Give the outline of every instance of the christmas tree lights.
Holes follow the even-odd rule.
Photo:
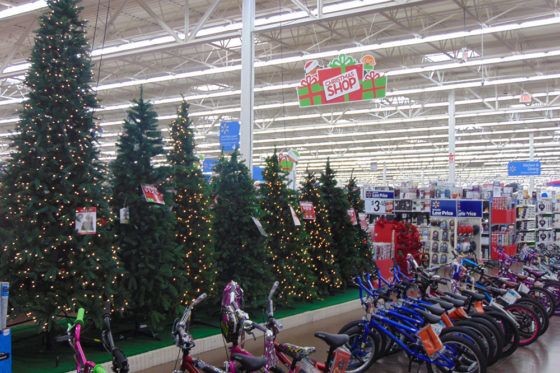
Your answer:
[[[323,296],[328,295],[333,293],[333,291],[342,287],[342,282],[340,278],[340,271],[333,252],[334,245],[330,223],[328,219],[328,211],[320,195],[319,186],[317,179],[312,173],[308,171],[301,187],[299,197],[301,202],[312,202],[315,214],[315,219],[307,219],[303,220],[306,230],[310,237],[310,253],[313,269],[318,278],[317,285],[319,295]]]
[[[261,207],[263,214],[263,225],[268,235],[267,248],[271,256],[272,270],[275,277],[280,283],[279,298],[283,303],[288,303],[294,300],[303,300],[310,301],[317,297],[317,278],[313,270],[313,261],[309,252],[309,236],[302,225],[297,226],[292,215],[292,211],[299,211],[296,192],[288,189],[286,185],[287,174],[281,171],[277,154],[275,153],[266,159],[266,167],[263,173],[264,183],[260,184],[259,190]]]
[[[90,110],[98,106],[90,84],[92,78],[89,51],[85,34],[87,25],[81,19],[77,0],[48,1],[49,9],[41,17],[30,59],[31,66],[24,81],[29,89],[28,98],[20,112],[20,117],[11,146],[14,151],[7,165],[0,192],[2,214],[0,228],[2,251],[0,258],[0,271],[11,284],[10,315],[24,314],[49,331],[57,316],[84,307],[92,314],[92,319],[100,325],[103,300],[112,297],[119,267],[118,246],[112,244],[113,236],[109,229],[114,219],[108,207],[109,199],[103,185],[105,178],[95,145],[96,140],[96,127]],[[95,234],[78,235],[75,229],[77,208],[96,208]]]
[[[184,270],[189,286],[183,290],[183,298],[190,303],[195,298],[203,292],[211,294],[215,293],[215,281],[216,271],[214,259],[214,245],[212,231],[212,220],[211,211],[209,207],[211,202],[209,186],[198,164],[199,159],[194,154],[195,145],[192,121],[189,117],[189,104],[183,101],[178,110],[176,119],[171,123],[170,134],[173,147],[167,156],[171,166],[172,177],[171,184],[174,190],[175,234],[174,241],[183,253]]]
[[[373,261],[372,250],[370,246],[368,233],[361,228],[360,224],[358,224],[353,226],[356,235],[359,241],[359,251],[358,258],[362,260],[359,264],[360,268],[369,269]],[[356,183],[356,178],[351,177],[345,188],[346,194],[351,207],[355,210],[357,218],[360,213],[365,213],[365,202],[361,199],[360,190]]]

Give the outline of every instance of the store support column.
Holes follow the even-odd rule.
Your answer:
[[[253,116],[254,94],[254,29],[255,7],[255,0],[243,0],[242,19],[243,24],[241,54],[242,59],[241,80],[240,88],[241,92],[240,107],[241,105],[240,126],[240,150],[241,156],[249,170],[252,174],[253,134]]]
[[[530,161],[533,162],[534,160],[534,135],[532,132],[529,136],[530,156]],[[534,189],[534,176],[530,176],[529,195],[531,196]]]
[[[455,185],[455,90],[450,90],[448,98],[448,112],[449,116],[448,123],[448,146],[449,150],[448,181],[451,185]]]

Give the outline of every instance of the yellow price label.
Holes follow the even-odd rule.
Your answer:
[[[475,287],[475,280],[474,276],[472,276],[470,277],[471,281],[471,290],[474,291]]]
[[[546,264],[549,265],[549,258],[547,257],[545,257]]]
[[[541,265],[542,261],[541,263],[541,257],[538,257],[538,262],[540,267]]]

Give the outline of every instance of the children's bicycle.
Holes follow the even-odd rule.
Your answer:
[[[240,354],[232,354],[231,360],[227,361],[223,369],[218,368],[200,359],[194,358],[190,355],[190,351],[195,345],[194,339],[189,333],[192,312],[193,308],[206,298],[206,294],[203,293],[189,306],[185,310],[180,320],[174,325],[172,333],[177,347],[181,348],[182,352],[181,366],[177,370],[177,360],[173,373],[198,373],[199,370],[208,373],[235,373],[236,371],[247,372],[251,372],[258,371],[266,365],[267,359],[263,357],[257,357]],[[236,366],[235,362],[239,362],[239,367]]]
[[[67,331],[68,339],[70,345],[74,351],[75,355],[77,373],[108,373],[99,365],[86,359],[85,355],[80,343],[80,338],[81,328],[84,323],[84,315],[85,311],[84,308],[79,308],[76,318],[71,325],[69,322]]]
[[[112,368],[113,372],[118,373],[129,373],[129,368],[128,359],[121,349],[115,346],[111,330],[110,319],[111,304],[110,301],[107,301],[105,306],[104,317],[104,329],[102,332],[102,343],[104,348],[107,352],[111,353],[113,357],[112,364]]]

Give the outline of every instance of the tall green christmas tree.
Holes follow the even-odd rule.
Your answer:
[[[343,189],[337,186],[334,170],[330,167],[330,160],[327,160],[325,171],[320,175],[320,189],[321,197],[327,207],[328,215],[333,235],[334,247],[333,251],[337,262],[340,266],[341,276],[343,283],[347,284],[355,273],[361,262],[359,248],[359,239],[349,218],[348,211],[350,208],[350,204]]]
[[[315,213],[315,219],[307,219],[303,220],[306,230],[310,237],[310,253],[313,269],[318,277],[317,287],[319,295],[325,296],[342,287],[342,281],[340,278],[340,272],[333,253],[334,244],[331,227],[328,217],[328,211],[320,194],[318,180],[312,173],[308,171],[302,185],[299,197],[301,202],[311,202]]]
[[[369,237],[366,231],[364,231],[358,221],[358,224],[353,226],[355,231],[355,233],[359,240],[359,259],[361,260],[360,267],[369,269],[373,260],[372,253],[369,242]],[[365,213],[365,203],[361,198],[360,193],[360,189],[357,185],[355,177],[351,177],[345,188],[346,194],[351,207],[355,210],[357,220],[359,217],[359,213]]]
[[[309,237],[301,223],[301,215],[298,219],[296,213],[298,209],[297,193],[287,188],[287,174],[281,171],[278,158],[276,152],[266,159],[266,167],[263,173],[264,183],[261,183],[259,188],[261,210],[263,211],[263,225],[268,235],[267,248],[271,256],[272,269],[275,277],[280,283],[279,299],[286,304],[294,300],[313,300],[317,295],[317,278],[313,272],[312,261],[309,252]],[[297,222],[301,225],[297,225],[291,213],[296,214]]]
[[[162,319],[175,313],[179,308],[182,295],[186,288],[186,278],[183,264],[184,256],[172,238],[174,216],[167,205],[148,202],[142,187],[151,186],[157,187],[166,179],[166,173],[152,165],[152,158],[164,153],[162,137],[157,125],[157,115],[150,103],[145,101],[141,90],[139,100],[133,100],[134,106],[128,110],[122,134],[117,145],[117,158],[110,164],[114,176],[113,185],[114,191],[113,206],[116,210],[127,209],[129,219],[116,224],[115,229],[121,253],[125,276],[121,279],[119,289],[126,303],[128,316],[136,322],[147,322],[150,327],[155,328]]]
[[[198,165],[199,158],[194,155],[195,144],[193,130],[192,121],[189,117],[189,104],[183,100],[178,110],[177,117],[171,124],[170,135],[173,147],[167,156],[171,165],[172,185],[175,191],[173,207],[176,219],[175,224],[175,243],[184,255],[183,261],[189,286],[183,290],[185,300],[190,301],[202,292],[215,293],[215,277],[216,273],[214,257],[214,247],[212,231],[212,219],[210,207],[211,199],[211,192],[208,184]]]
[[[11,282],[10,311],[12,315],[24,314],[28,317],[38,321],[40,326],[50,330],[56,315],[77,310],[77,306],[84,306],[92,315],[91,320],[101,321],[103,299],[111,297],[118,267],[117,247],[112,245],[113,236],[108,227],[112,218],[108,204],[108,199],[102,186],[104,182],[96,146],[96,129],[91,110],[98,105],[90,84],[92,79],[89,51],[86,38],[86,24],[81,19],[77,0],[48,1],[48,9],[41,17],[30,59],[31,64],[25,82],[29,90],[12,143],[13,154],[6,169],[0,193],[3,212],[0,226],[3,249],[0,258],[0,270],[4,280]],[[87,208],[91,213],[84,216],[84,226],[80,225],[82,215],[77,215],[77,209]],[[91,214],[96,209],[96,218]]]
[[[231,279],[237,281],[245,291],[245,302],[249,307],[262,303],[275,279],[272,275],[269,265],[269,257],[266,247],[266,239],[258,230],[253,218],[259,219],[261,217],[256,196],[256,191],[248,169],[243,162],[239,162],[239,153],[236,149],[228,160],[225,156],[220,157],[215,169],[218,174],[213,183],[213,191],[215,196],[213,201],[214,219],[213,229],[215,241],[215,256],[218,270],[217,281],[217,288],[219,293]]]

